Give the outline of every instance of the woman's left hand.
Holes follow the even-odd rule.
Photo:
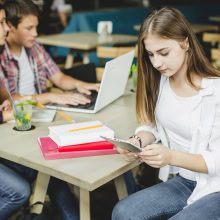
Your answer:
[[[142,159],[142,161],[146,163],[150,166],[156,168],[160,168],[167,165],[171,163],[172,151],[171,149],[160,144],[150,144],[152,145],[148,145],[144,148],[142,148],[143,151],[137,155]]]

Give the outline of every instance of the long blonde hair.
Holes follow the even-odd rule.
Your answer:
[[[189,46],[187,64],[187,80],[189,84],[193,87],[198,89],[194,84],[192,80],[192,72],[200,76],[205,78],[212,77],[220,77],[220,72],[215,69],[210,63],[205,55],[201,46],[190,25],[183,14],[178,10],[174,8],[168,7],[163,8],[154,10],[148,15],[144,21],[141,26],[139,35],[138,40],[138,75],[137,82],[136,105],[137,119],[140,124],[148,123],[155,124],[155,110],[159,89],[161,74],[158,70],[154,68],[145,49],[144,41],[149,34],[154,34],[161,37],[175,40],[179,42],[183,42],[187,37],[189,42]]]

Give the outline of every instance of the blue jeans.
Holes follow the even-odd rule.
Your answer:
[[[11,169],[7,167],[2,164],[0,164],[0,219],[3,220],[8,219],[13,213],[19,209],[28,201],[31,191],[29,183],[20,175]]]
[[[138,191],[137,187],[132,171],[130,171],[132,170],[128,171],[125,173],[124,174],[125,181],[128,194],[129,195],[130,195]]]
[[[191,181],[179,176],[178,176],[171,179],[166,182],[158,184],[133,194],[118,202],[116,206],[114,207],[112,215],[112,220],[177,220],[209,220],[220,219],[220,192],[214,193],[207,195],[196,201],[192,205],[187,206],[187,201],[189,197],[192,193],[196,185],[196,181]]]
[[[53,205],[57,208],[62,219],[63,220],[79,220],[79,213],[76,200],[74,196],[71,192],[67,183],[63,181],[53,177],[51,177],[50,180],[48,188],[48,194]],[[19,164],[3,159],[1,159],[1,162],[8,167],[14,170],[15,172],[14,172],[17,176],[16,172],[20,174],[22,176],[30,183],[25,185],[24,186],[23,188],[28,188],[22,190],[24,191],[29,189],[30,192],[30,184],[35,180],[37,175],[37,171]],[[28,198],[30,194],[31,193],[29,193]],[[1,213],[0,211],[0,215],[1,217]]]

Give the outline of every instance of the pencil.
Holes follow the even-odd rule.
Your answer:
[[[46,107],[42,104],[40,103],[39,103],[37,103],[37,106],[44,108]]]
[[[75,121],[61,112],[57,111],[57,113],[66,119],[72,122],[73,122]]]
[[[91,129],[101,127],[104,125],[96,125],[98,126],[94,126],[82,128],[77,129],[69,130],[69,132],[81,131],[82,130]]]
[[[31,100],[27,100],[28,103],[32,105],[37,106],[44,108],[46,108],[44,105],[38,102],[34,102]],[[22,96],[23,98],[27,98],[27,96]]]

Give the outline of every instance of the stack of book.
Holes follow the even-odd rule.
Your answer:
[[[38,138],[38,142],[44,156],[46,160],[76,157],[91,156],[117,153],[117,151],[113,144],[105,140],[100,137],[101,136],[112,138],[114,137],[114,131],[101,123],[102,122],[96,121],[90,121],[92,122],[87,122],[71,124],[55,126],[49,127],[49,137],[42,137]]]

